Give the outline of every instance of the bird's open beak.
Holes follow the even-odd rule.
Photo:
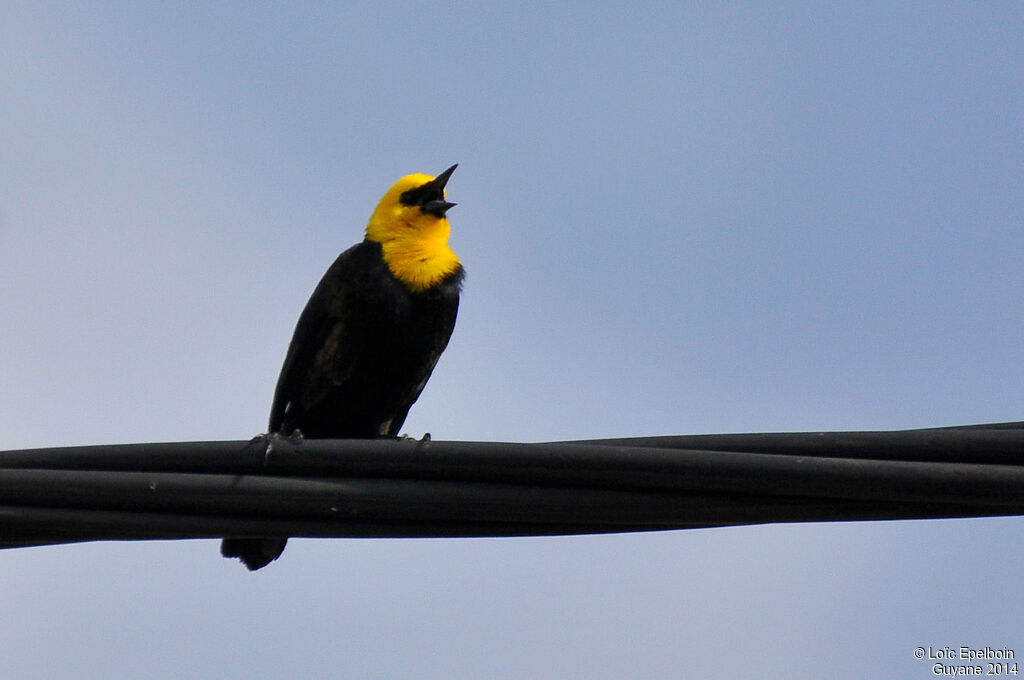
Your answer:
[[[459,164],[454,164],[425,185],[420,190],[434,191],[443,196],[444,189],[448,180]],[[426,213],[439,217],[444,217],[446,212],[457,204],[443,200],[434,200],[428,202],[422,206],[422,211]]]

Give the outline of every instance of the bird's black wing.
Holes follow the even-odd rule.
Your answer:
[[[269,421],[269,431],[290,434],[293,429],[302,427],[302,412],[318,402],[335,386],[341,382],[354,370],[357,357],[347,351],[349,329],[346,323],[346,295],[351,295],[358,276],[357,267],[359,251],[365,244],[357,244],[340,255],[326,272],[310,298],[297,323],[277,384]]]

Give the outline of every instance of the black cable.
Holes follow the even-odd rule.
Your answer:
[[[891,432],[844,432],[674,436],[528,444],[399,440],[298,440],[276,436],[236,442],[201,442],[72,447],[0,452],[0,548],[76,541],[278,535],[317,537],[422,537],[552,535],[678,529],[762,523],[1024,515],[1024,422],[986,425]]]

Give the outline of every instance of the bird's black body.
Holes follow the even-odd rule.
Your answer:
[[[431,374],[450,337],[456,321],[463,270],[455,254],[446,245],[449,227],[445,214],[454,204],[445,199],[445,185],[456,165],[435,176],[411,175],[402,178],[385,195],[370,219],[365,240],[342,253],[324,275],[299,318],[278,381],[269,420],[269,433],[290,436],[300,431],[304,438],[366,438],[396,435]],[[261,568],[282,554],[288,537],[225,537],[220,550],[225,557],[239,557],[251,571]]]
[[[439,284],[422,292],[413,292],[393,276],[383,260],[379,243],[365,240],[342,253],[324,275],[300,317],[279,378],[270,417],[269,431],[287,435],[298,429],[307,438],[361,438],[396,435],[431,374],[452,333],[456,319],[463,271],[460,267]]]

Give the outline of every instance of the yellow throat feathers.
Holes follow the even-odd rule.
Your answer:
[[[459,267],[459,259],[447,244],[451,226],[446,218],[424,213],[419,206],[404,205],[400,200],[401,195],[434,179],[426,174],[412,174],[401,178],[382,198],[371,216],[366,231],[367,239],[381,244],[384,260],[392,274],[414,292],[421,292],[434,286]]]

